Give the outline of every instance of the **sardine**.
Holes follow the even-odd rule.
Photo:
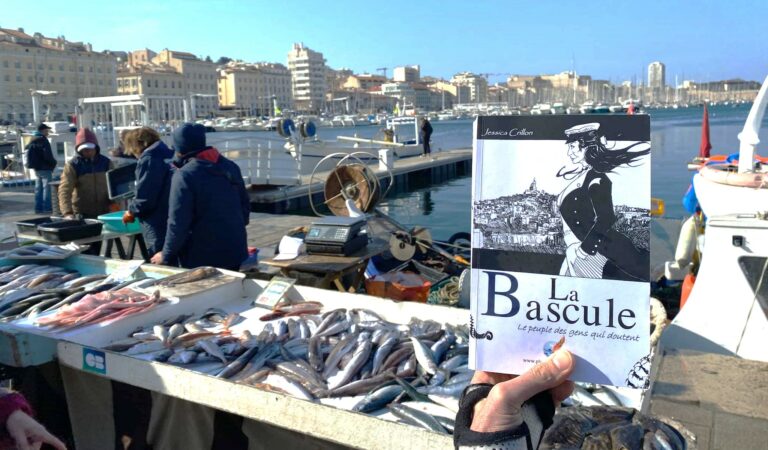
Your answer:
[[[236,359],[225,367],[220,373],[216,375],[219,378],[229,378],[233,376],[243,369],[248,362],[258,353],[259,349],[258,347],[254,347],[249,349]]]
[[[325,368],[322,376],[327,379],[332,370],[336,369],[338,364],[343,356],[354,348],[357,336],[353,334],[350,334],[340,341],[333,349],[326,359],[324,363]],[[316,334],[315,337],[319,337]]]
[[[147,353],[156,352],[164,349],[164,345],[161,341],[158,340],[154,341],[142,342],[135,345],[124,352],[125,355],[135,355]]]
[[[387,407],[396,417],[397,417],[412,423],[416,424],[421,427],[435,432],[445,434],[446,432],[445,428],[432,416],[422,411],[400,404],[394,404]]]
[[[159,325],[155,325],[153,328],[153,332],[156,337],[165,345],[169,345],[169,334],[168,330],[165,326]]]
[[[308,360],[311,366],[314,370],[318,372],[322,372],[324,367],[323,360],[322,343],[320,337],[314,336],[309,339],[308,352],[307,351]]]
[[[328,381],[330,389],[335,389],[345,384],[356,375],[364,364],[366,363],[371,352],[372,344],[370,340],[370,336],[363,332],[358,339],[358,344],[353,354],[352,359],[346,367],[338,374],[334,380],[329,379]]]
[[[367,413],[375,411],[384,407],[395,399],[399,395],[403,392],[403,387],[396,384],[394,385],[384,386],[365,396],[365,397],[352,407],[352,410],[358,412]]]
[[[436,373],[438,368],[431,350],[418,339],[414,337],[409,338],[413,344],[417,362],[428,374],[433,375]]]
[[[383,364],[386,358],[391,352],[399,340],[397,333],[390,333],[381,338],[383,341],[376,350],[374,356],[373,361],[372,374],[378,374],[381,370]]]
[[[156,285],[160,286],[173,287],[179,285],[193,282],[212,277],[220,272],[216,268],[210,267],[201,267],[193,270],[189,270],[178,274],[167,277],[159,281]]]
[[[273,372],[268,375],[264,382],[267,384],[274,386],[295,397],[313,402],[315,398],[312,393],[299,383],[285,376]]]

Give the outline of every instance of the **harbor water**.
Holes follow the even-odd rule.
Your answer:
[[[650,110],[652,149],[652,196],[665,200],[666,217],[683,218],[687,214],[683,208],[681,200],[691,181],[693,173],[687,170],[686,164],[698,154],[701,138],[702,107]],[[471,210],[471,180],[469,175],[437,184],[431,184],[426,180],[422,183],[409,183],[409,191],[392,193],[380,203],[380,208],[404,225],[429,227],[435,239],[445,240],[458,231],[469,231]],[[739,143],[737,136],[742,130],[750,105],[709,107],[710,133],[713,154],[730,154],[738,151]],[[432,145],[433,151],[472,148],[472,120],[460,120],[440,121],[434,120],[433,125]],[[215,145],[233,147],[258,144],[266,148],[280,148],[285,141],[274,132],[219,132],[208,134],[208,139]],[[383,138],[382,125],[338,128],[318,128],[318,136],[321,140],[333,141],[340,135],[379,139]],[[763,126],[760,133],[761,142],[768,142],[768,127]],[[290,211],[297,214],[311,214],[311,211]]]

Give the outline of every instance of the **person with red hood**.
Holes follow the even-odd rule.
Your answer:
[[[77,155],[65,165],[58,192],[59,204],[62,215],[69,218],[79,215],[85,218],[95,218],[99,215],[110,212],[110,203],[107,185],[106,172],[113,168],[113,164],[107,157],[100,154],[100,148],[95,134],[89,128],[82,128],[77,133],[75,142]]]
[[[237,271],[248,255],[247,248],[246,226],[249,222],[250,203],[239,166],[223,156],[214,148],[206,145],[205,128],[199,124],[185,123],[173,132],[175,156],[173,164],[176,168],[171,181],[168,222],[163,250],[152,257],[152,263],[161,264],[178,260],[183,268],[211,266]]]

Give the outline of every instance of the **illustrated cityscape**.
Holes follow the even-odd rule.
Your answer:
[[[563,223],[557,205],[557,196],[538,189],[535,178],[528,189],[522,193],[474,202],[473,220],[475,229],[480,230],[482,237],[482,248],[486,249],[549,254],[565,254],[566,247],[563,236]],[[650,236],[650,213],[648,209],[618,205],[614,205],[614,211],[617,218],[614,228],[631,239],[636,247],[649,250]]]

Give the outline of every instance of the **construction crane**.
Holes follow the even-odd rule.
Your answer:
[[[381,67],[376,69],[377,72],[381,72],[385,79],[387,79],[387,73],[388,67]]]

